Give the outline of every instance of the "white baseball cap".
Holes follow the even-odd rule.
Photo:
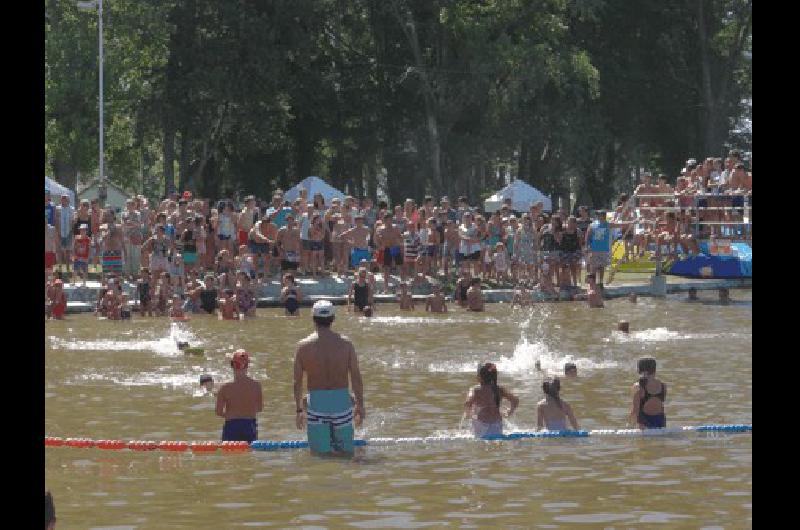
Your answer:
[[[313,317],[331,317],[335,315],[335,308],[333,304],[328,300],[318,300],[313,306]]]

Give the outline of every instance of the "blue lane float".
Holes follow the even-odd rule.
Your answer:
[[[643,437],[677,435],[693,432],[703,433],[707,432],[736,433],[752,432],[752,424],[712,424],[697,426],[686,426],[658,429],[613,429],[538,431],[521,431],[498,435],[476,438],[469,434],[463,434],[444,436],[354,439],[354,446],[359,447],[368,446],[379,447],[439,443],[448,443],[466,441],[509,441],[527,439],[562,438],[582,438],[616,436]],[[257,451],[273,451],[283,449],[308,448],[308,443],[304,441],[253,441],[250,448]]]

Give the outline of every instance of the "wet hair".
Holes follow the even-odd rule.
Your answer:
[[[55,509],[52,495],[50,491],[45,491],[45,528],[52,524],[56,521]]]
[[[500,401],[501,399],[499,387],[497,383],[497,371],[496,366],[492,363],[487,363],[478,366],[478,377],[482,384],[488,385],[491,387],[495,400],[496,406],[500,407]]]
[[[656,361],[654,358],[647,357],[639,359],[637,367],[637,371],[641,374],[645,373],[649,375],[655,374],[656,370]]]
[[[543,381],[542,385],[542,389],[545,395],[551,397],[558,403],[561,408],[562,404],[559,394],[560,390],[560,378],[555,378],[551,381],[547,380]]]
[[[316,325],[323,327],[329,328],[333,322],[335,317],[331,316],[326,317],[312,316],[313,320]]]
[[[213,377],[207,374],[203,374],[205,375],[201,375],[200,379],[200,383],[201,385],[205,383],[206,382],[212,382],[213,384]]]
[[[566,363],[564,366],[564,370],[565,374],[566,374],[573,370],[577,371],[577,367],[576,364],[572,363]]]

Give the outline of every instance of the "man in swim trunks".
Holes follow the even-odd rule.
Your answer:
[[[340,237],[342,241],[346,241],[351,246],[350,259],[350,268],[354,269],[358,267],[362,259],[371,261],[371,255],[369,247],[370,230],[365,225],[365,217],[360,214],[355,217],[355,226],[343,232]]]
[[[249,354],[241,348],[234,353],[230,363],[234,373],[233,381],[222,385],[217,394],[216,405],[216,415],[225,418],[221,441],[245,441],[250,443],[258,438],[258,433],[256,415],[263,410],[263,397],[261,384],[248,376],[247,371],[249,364]]]
[[[376,229],[375,237],[378,251],[383,253],[383,267],[385,288],[388,290],[390,275],[394,266],[402,266],[403,262],[402,247],[403,241],[403,237],[402,233],[394,223],[390,213],[386,213],[383,218],[384,222],[382,226]]]
[[[286,226],[279,229],[276,238],[276,242],[281,254],[281,271],[293,270],[297,271],[300,262],[301,248],[301,238],[300,230],[297,226],[295,220],[294,215],[290,214],[286,216]]]
[[[329,329],[335,318],[335,309],[331,301],[321,300],[314,304],[312,313],[316,331],[298,343],[294,365],[294,397],[296,405],[296,426],[301,430],[306,424],[310,452],[317,454],[353,454],[353,439],[354,435],[353,420],[354,413],[365,420],[366,416],[364,404],[363,385],[357,357],[352,342]],[[303,408],[303,375],[307,376],[307,386],[309,391],[307,410]],[[355,395],[355,412],[350,395],[350,385]]]
[[[102,243],[102,271],[104,275],[114,273],[121,276],[123,270],[123,265],[125,257],[124,242],[124,232],[121,224],[117,223],[115,213],[110,207],[106,212],[106,224],[101,225]]]

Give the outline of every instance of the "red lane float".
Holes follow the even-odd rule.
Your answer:
[[[163,441],[159,443],[159,449],[166,451],[175,452],[183,452],[189,450],[189,444],[184,441]]]
[[[119,440],[100,440],[95,444],[98,448],[106,450],[120,450],[126,448],[127,446],[126,442]]]
[[[127,445],[128,448],[135,451],[149,451],[157,449],[159,444],[153,441],[130,441]]]
[[[85,438],[67,438],[64,443],[67,447],[82,448],[87,448],[94,447],[95,443],[93,440]]]
[[[59,446],[64,446],[65,442],[65,440],[59,437],[45,437],[45,446],[52,446],[50,447]]]
[[[207,453],[214,452],[218,449],[220,444],[217,442],[210,441],[208,442],[195,442],[191,443],[191,449],[193,453]]]
[[[244,452],[250,450],[250,445],[248,442],[240,441],[225,441],[220,444],[221,451],[226,452]]]

